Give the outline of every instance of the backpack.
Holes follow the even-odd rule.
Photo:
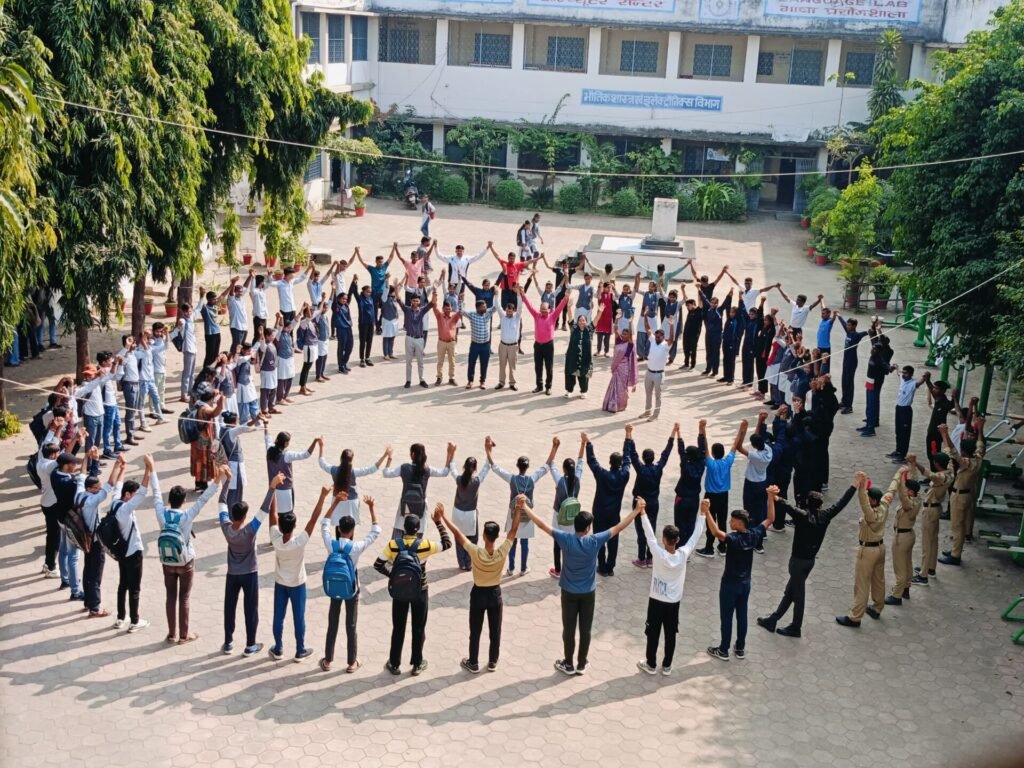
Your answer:
[[[102,545],[115,561],[119,562],[125,559],[130,539],[135,529],[134,518],[127,538],[123,536],[116,515],[123,502],[116,501],[105,516],[101,519],[94,533],[94,538],[99,540]]]
[[[411,481],[406,483],[403,489],[400,502],[403,517],[409,514],[417,514],[422,520],[426,507],[426,501],[422,484],[416,481]]]
[[[51,406],[47,405],[37,412],[30,422],[29,428],[36,440],[37,446],[41,444],[46,435],[48,428],[43,422],[43,416],[53,410]]]
[[[175,349],[179,352],[183,351],[184,341],[184,329],[177,328],[168,336]]]
[[[166,565],[179,566],[187,564],[186,549],[186,542],[179,525],[183,516],[180,512],[165,511],[165,520],[157,540],[158,553],[161,563]]]
[[[198,420],[198,401],[184,410],[179,416],[177,425],[179,437],[182,443],[190,444],[199,439],[200,427]]]
[[[65,514],[60,524],[64,530],[70,543],[78,549],[89,554],[93,541],[93,531],[89,530],[83,516],[84,504],[89,494],[80,493],[76,497],[73,505]]]
[[[575,519],[581,510],[581,505],[577,497],[573,495],[567,495],[562,501],[558,508],[557,517],[557,523],[561,526],[565,526],[574,524]],[[568,488],[565,489],[568,494]]]
[[[423,566],[417,554],[422,538],[417,536],[411,547],[406,547],[403,538],[394,539],[398,552],[393,563],[388,585],[389,594],[393,599],[408,602],[413,602],[422,598]]]
[[[325,563],[322,573],[323,592],[332,599],[343,600],[350,600],[354,598],[356,593],[356,570],[350,554],[353,545],[350,540],[346,540],[343,549],[341,541],[335,540],[332,544],[332,551]]]
[[[29,458],[26,465],[26,471],[36,488],[42,490],[42,482],[37,469],[38,457],[38,453],[33,453]]]

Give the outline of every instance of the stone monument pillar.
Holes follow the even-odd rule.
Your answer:
[[[642,246],[649,249],[666,250],[682,250],[682,245],[676,240],[676,233],[678,209],[678,200],[674,198],[655,198],[653,202],[652,225],[652,233],[642,241]]]

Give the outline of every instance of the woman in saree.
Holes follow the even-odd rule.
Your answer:
[[[631,330],[626,328],[617,337],[611,365],[611,379],[603,401],[603,410],[613,413],[617,413],[625,410],[628,404],[629,393],[635,390],[638,381],[635,349]]]

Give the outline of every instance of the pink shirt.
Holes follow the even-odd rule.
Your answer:
[[[418,280],[423,271],[425,261],[421,258],[414,262],[412,261],[405,262],[405,267],[407,275],[407,285],[410,290],[416,288]]]
[[[523,295],[524,304],[535,320],[535,342],[540,344],[551,342],[561,313],[567,302],[568,296],[564,297],[557,307],[550,312],[546,317],[541,315],[538,311],[534,309],[525,295]]]
[[[433,312],[438,324],[438,332],[439,340],[443,342],[453,342],[457,341],[457,337],[458,325],[461,318],[461,313],[453,313],[447,318],[435,307]]]

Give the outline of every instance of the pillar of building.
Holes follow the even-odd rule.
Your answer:
[[[673,81],[679,79],[682,42],[682,33],[679,31],[670,31],[668,36],[666,68],[665,73],[665,79]]]
[[[521,23],[513,24],[511,44],[511,57],[510,59],[511,69],[516,72],[520,72],[524,69],[525,49],[525,25]]]
[[[837,87],[839,83],[837,79],[829,80],[832,76],[838,74],[841,80],[843,73],[840,73],[841,61],[842,40],[838,39],[829,39],[826,57],[825,74],[825,87]]]
[[[435,38],[435,54],[434,63],[439,66],[447,64],[449,37],[449,23],[447,19],[438,19],[436,23]]]
[[[594,26],[589,28],[589,34],[587,64],[587,74],[596,75],[600,72],[602,30],[600,27]]]
[[[443,155],[445,150],[445,143],[444,126],[443,122],[436,122],[432,124],[432,152]]]
[[[757,77],[757,69],[760,50],[760,43],[761,37],[758,35],[751,35],[747,37],[747,44],[744,65],[743,78],[743,82],[750,84],[756,83]]]

